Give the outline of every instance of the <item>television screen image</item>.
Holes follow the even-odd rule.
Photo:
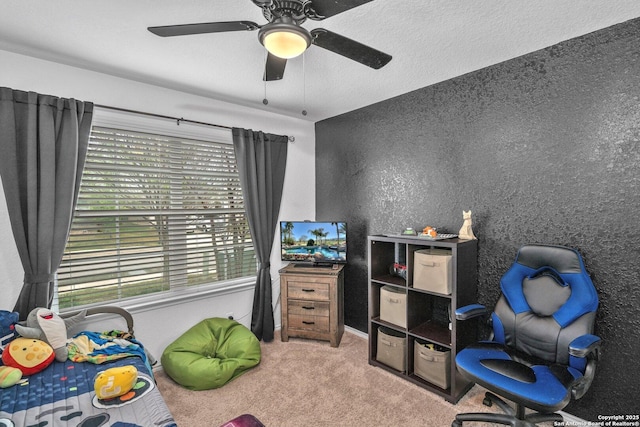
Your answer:
[[[347,228],[345,222],[294,221],[281,221],[280,226],[281,248],[281,260],[285,261],[301,263],[325,264],[346,263],[347,241]]]

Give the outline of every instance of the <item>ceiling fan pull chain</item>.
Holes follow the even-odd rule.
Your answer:
[[[263,78],[264,88],[264,93],[263,104],[266,105],[268,104],[267,93],[267,81],[266,74],[264,80]],[[265,50],[264,54],[265,60],[266,62],[268,55],[268,54],[266,50]]]
[[[306,66],[305,68],[306,62],[306,53],[302,54],[303,75],[303,106],[302,115],[305,116],[307,115],[306,104]]]

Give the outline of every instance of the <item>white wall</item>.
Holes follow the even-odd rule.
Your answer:
[[[280,216],[282,220],[315,219],[315,128],[311,122],[159,87],[0,50],[0,86],[93,102],[97,104],[154,113],[227,126],[235,126],[295,137],[295,142],[289,144],[284,191]],[[136,324],[137,335],[158,358],[167,345],[188,328],[203,318],[221,316],[233,311],[236,318],[246,326],[250,326],[253,290],[242,289],[237,291],[199,300],[156,308],[132,308]],[[0,309],[12,310],[24,277],[11,230],[4,196],[0,198]],[[279,288],[278,271],[281,266],[278,243],[274,241],[274,250],[271,258],[276,325],[280,323]]]

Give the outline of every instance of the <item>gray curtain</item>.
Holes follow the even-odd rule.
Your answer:
[[[4,88],[0,89],[0,172],[14,237],[25,273],[22,288],[14,309],[23,321],[34,307],[51,307],[55,274],[61,261],[66,243],[76,202],[86,155],[93,111],[93,104],[74,100]]]
[[[251,329],[258,339],[270,342],[274,337],[274,322],[270,268],[270,258],[273,241],[277,227],[277,222],[282,194],[286,166],[288,137],[235,128],[232,130],[234,146],[247,216],[258,263],[257,279],[254,296]]]

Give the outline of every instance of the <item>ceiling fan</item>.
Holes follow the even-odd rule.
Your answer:
[[[300,25],[308,19],[320,21],[372,1],[373,0],[252,0],[253,3],[261,8],[268,24],[262,25],[249,21],[216,22],[147,27],[150,32],[162,37],[236,31],[250,31],[259,30],[258,35],[259,40],[268,51],[264,75],[264,81],[280,80],[283,76],[287,60],[300,55],[312,44],[328,50],[375,69],[381,68],[392,59],[390,55],[345,37],[322,28],[318,28],[308,31]]]

